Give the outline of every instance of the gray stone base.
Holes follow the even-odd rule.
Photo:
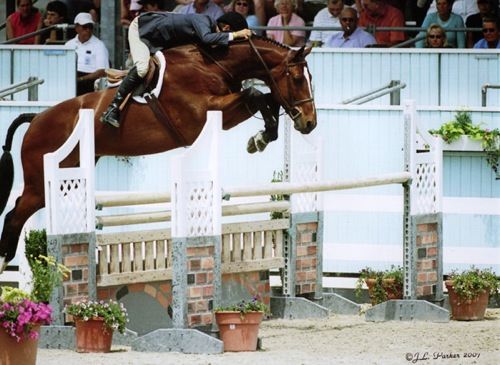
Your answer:
[[[40,331],[40,335],[38,343],[38,348],[51,349],[63,349],[76,350],[75,327],[71,326],[53,326],[42,326]]]
[[[318,304],[329,309],[332,313],[336,314],[347,315],[358,315],[362,306],[344,297],[334,293],[323,293],[322,298],[315,302]]]
[[[367,310],[365,314],[366,321],[376,322],[380,322],[392,320],[405,321],[415,321],[449,322],[450,314],[448,311],[434,304],[421,300],[391,300],[377,305]]]
[[[328,309],[307,299],[299,297],[271,297],[271,308],[272,318],[295,319],[320,318],[328,317],[329,313]]]
[[[158,329],[138,338],[132,342],[132,350],[144,352],[176,352],[196,354],[218,354],[223,352],[223,342],[209,335],[194,329]]]
[[[63,349],[76,350],[76,341],[75,326],[53,326],[42,326],[40,332],[40,336],[38,344],[38,348],[51,349]],[[121,334],[118,332],[114,332],[113,335],[112,345],[130,346],[137,338],[137,333],[133,331],[126,329],[125,333]]]

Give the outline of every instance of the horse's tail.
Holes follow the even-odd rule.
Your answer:
[[[25,113],[18,116],[10,125],[7,133],[5,145],[3,147],[3,153],[0,159],[0,214],[2,214],[6,206],[12,188],[14,176],[14,168],[12,158],[10,151],[11,150],[13,137],[16,130],[22,123],[30,123],[36,114],[34,113]]]

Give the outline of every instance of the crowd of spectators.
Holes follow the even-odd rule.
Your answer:
[[[387,47],[399,44],[415,37],[415,42],[405,42],[405,47],[482,48],[500,48],[498,43],[499,15],[499,0],[308,0],[120,0],[121,14],[120,22],[125,28],[142,11],[172,11],[185,14],[194,13],[206,14],[215,20],[225,12],[235,11],[245,16],[250,27],[266,26],[271,27],[298,27],[307,26],[335,28],[330,30],[316,29],[309,31],[301,29],[259,29],[257,33],[291,46],[311,45],[317,47]],[[17,10],[6,19],[6,39],[15,38],[51,26],[50,31],[21,40],[18,44],[53,44],[62,43],[76,35],[73,29],[53,28],[57,24],[75,24],[76,15],[83,13],[89,14],[95,24],[99,23],[100,0],[57,0],[48,2],[42,12],[33,5],[33,0],[16,0]],[[419,32],[407,27],[421,27]],[[442,42],[436,42],[438,36]]]

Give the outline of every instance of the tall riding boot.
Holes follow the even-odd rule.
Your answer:
[[[121,104],[124,100],[127,95],[135,89],[143,80],[137,73],[137,68],[133,67],[129,72],[120,85],[116,94],[114,98],[109,106],[107,110],[101,117],[101,122],[109,124],[114,127],[119,128],[120,124],[120,112],[119,108]]]

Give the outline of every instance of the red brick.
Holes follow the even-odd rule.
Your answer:
[[[110,290],[107,288],[99,288],[97,291],[97,297],[99,300],[103,300],[107,299],[111,297],[110,294]]]
[[[193,314],[195,315],[188,315],[188,326],[192,327],[193,326],[201,324],[201,316],[197,314]]]
[[[306,273],[306,280],[314,280],[312,281],[316,280],[316,271],[309,271],[307,272]]]
[[[432,268],[432,260],[424,259],[426,260],[421,260],[421,270],[424,271],[431,270]]]
[[[315,256],[317,253],[317,247],[316,245],[312,245],[312,246],[307,247],[307,254],[310,255]]]
[[[437,273],[435,272],[429,272],[427,278],[428,281],[431,282],[436,282],[437,280]]]
[[[299,272],[296,272],[296,279],[297,283],[298,283],[302,282],[306,280],[306,272],[301,271],[297,271]]]
[[[422,246],[422,239],[421,235],[417,235],[416,238],[416,246],[418,247]]]
[[[213,285],[209,285],[211,286],[207,286],[203,287],[203,297],[206,298],[212,298],[213,296],[213,292],[214,290]]]
[[[312,238],[313,238],[312,232],[303,232],[305,233],[300,233],[298,236],[297,241],[299,244],[302,243],[309,243],[313,242]]]
[[[427,273],[418,273],[417,276],[417,282],[420,283],[426,283],[427,281]]]
[[[81,283],[79,284],[78,285],[78,294],[81,295],[83,294],[88,295],[89,291],[88,287],[88,283]]]
[[[157,289],[153,286],[149,284],[146,284],[144,288],[144,292],[150,296],[154,298],[155,298],[157,293]]]
[[[201,260],[199,259],[192,259],[188,261],[188,271],[192,272],[195,271],[199,271],[201,268]]]
[[[164,284],[160,284],[159,289],[162,293],[170,293],[171,291],[171,287],[170,283],[166,283]]]
[[[188,297],[191,298],[201,298],[203,293],[203,288],[201,287],[189,287],[188,292]]]
[[[214,268],[214,258],[212,257],[206,257],[201,259],[201,268],[204,270],[213,270]]]
[[[424,296],[432,294],[432,286],[430,285],[426,285],[424,286],[423,287],[423,294]]]
[[[159,292],[157,292],[156,299],[161,306],[165,309],[167,309],[170,303],[168,299],[167,299],[165,295],[163,295]]]
[[[427,255],[428,257],[432,257],[437,256],[437,247],[430,247],[428,248],[427,249]]]
[[[298,258],[299,257],[306,256],[307,254],[307,247],[305,246],[299,246],[298,245],[297,250],[296,254]]]
[[[213,315],[211,313],[201,314],[201,323],[204,325],[208,325],[212,324],[213,320]]]
[[[64,265],[68,267],[81,266],[88,266],[88,256],[84,255],[79,255],[81,256],[66,256],[64,259]]]
[[[135,284],[129,284],[128,287],[128,291],[131,292],[144,292],[144,290],[145,284],[137,283]]]
[[[77,244],[69,245],[71,254],[72,253],[88,253],[88,244],[84,243],[82,244]]]
[[[74,296],[78,294],[78,285],[76,284],[67,284],[69,285],[65,285],[65,296],[69,297]]]
[[[423,287],[419,285],[418,287],[417,285],[416,293],[417,297],[421,297],[423,294]]]
[[[437,236],[436,232],[431,232],[428,234],[422,235],[422,244],[425,245],[429,244],[433,244],[437,243]]]
[[[203,284],[207,283],[207,273],[196,273],[195,276],[195,284]]]

